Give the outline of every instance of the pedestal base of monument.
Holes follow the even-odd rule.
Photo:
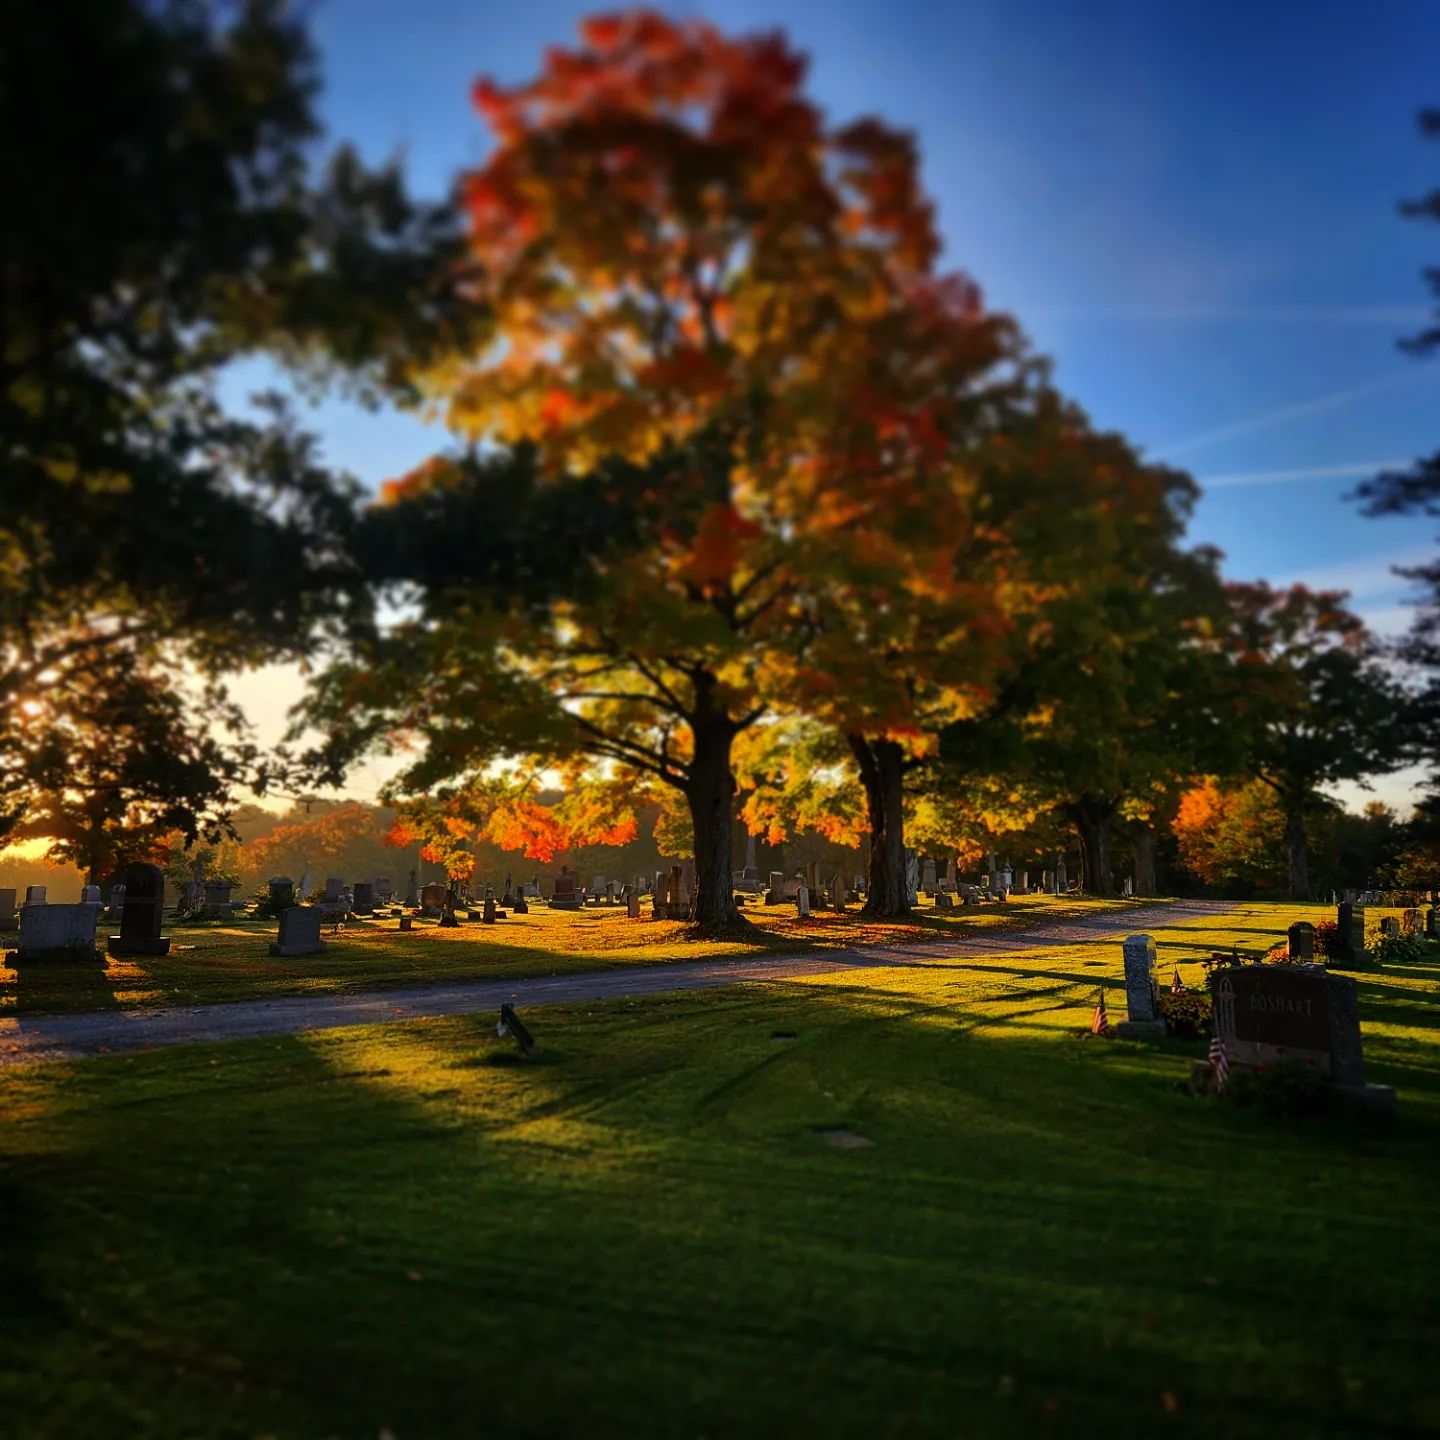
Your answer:
[[[1327,1087],[1327,1096],[1332,1110],[1337,1114],[1351,1115],[1368,1119],[1393,1117],[1397,1112],[1397,1097],[1393,1087],[1373,1084],[1356,1085],[1332,1085]]]
[[[328,943],[324,941],[304,941],[286,946],[278,943],[272,943],[269,948],[270,957],[294,957],[322,953],[328,949]]]
[[[107,953],[114,957],[137,956],[163,956],[169,953],[171,942],[170,937],[162,937],[157,939],[127,938],[120,935],[111,935],[107,942]]]
[[[79,944],[64,946],[54,946],[42,948],[18,949],[13,953],[13,963],[18,965],[33,963],[54,963],[72,965],[104,964],[105,955],[92,944]]]
[[[1154,1039],[1163,1038],[1166,1032],[1165,1020],[1133,1020],[1127,1019],[1116,1024],[1113,1032],[1118,1038],[1138,1039]]]

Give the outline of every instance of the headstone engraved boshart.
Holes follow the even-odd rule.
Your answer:
[[[1318,966],[1281,966],[1261,964],[1215,970],[1210,978],[1216,1036],[1224,1046],[1231,1071],[1258,1071],[1288,1062],[1311,1067],[1346,1101],[1377,1112],[1393,1112],[1396,1097],[1390,1087],[1365,1084],[1356,981],[1346,976],[1333,974]]]

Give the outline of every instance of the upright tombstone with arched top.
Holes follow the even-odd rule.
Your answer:
[[[161,935],[163,916],[165,879],[163,872],[154,864],[134,863],[126,869],[124,884],[124,906],[121,914],[120,933],[109,937],[107,948],[111,956],[168,954],[170,939]]]

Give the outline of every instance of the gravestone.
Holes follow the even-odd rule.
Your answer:
[[[403,932],[407,932],[413,930],[413,917],[409,915],[402,915],[399,920],[398,929]]]
[[[481,919],[483,924],[495,924],[497,920],[497,907],[493,894],[486,896],[484,900]]]
[[[213,918],[230,918],[235,907],[232,897],[235,886],[230,882],[221,880],[206,882],[204,897],[204,912]]]
[[[419,906],[419,892],[417,888],[417,872],[412,869],[409,874],[409,883],[404,903],[410,906]]]
[[[933,895],[937,888],[937,869],[935,859],[927,857],[923,860],[920,887],[926,894]]]
[[[633,888],[629,888],[626,895],[627,917],[631,919],[640,919],[640,897],[638,891]]]
[[[688,913],[688,905],[684,903],[685,899],[682,890],[682,867],[677,863],[671,869],[668,879],[666,899],[667,912],[672,919],[679,919]]]
[[[950,894],[954,894],[957,882],[957,864],[955,858],[952,854],[947,860],[946,866],[945,887]]]
[[[377,877],[372,881],[373,894],[377,905],[387,906],[391,903],[394,892],[391,880],[387,877]]]
[[[1055,876],[1056,894],[1062,894],[1068,893],[1068,879],[1065,861],[1063,856],[1057,859]]]
[[[607,905],[613,905],[617,903],[620,895],[621,887],[620,882],[612,880],[606,882],[605,893]]]
[[[92,961],[99,958],[95,945],[95,931],[100,912],[99,902],[74,904],[27,904],[21,908],[17,957],[19,961],[52,960],[72,963]]]
[[[1433,906],[1426,912],[1425,929],[1425,935],[1428,940],[1440,940],[1440,907]]]
[[[562,867],[562,872],[556,879],[550,903],[552,908],[567,909],[577,909],[581,906],[576,876],[571,873],[567,867]]]
[[[764,897],[764,904],[769,905],[776,905],[782,903],[785,878],[783,872],[773,872],[769,873],[769,885]]]
[[[47,901],[47,887],[42,885],[27,886],[24,904],[28,906],[33,905],[45,905]]]
[[[90,905],[100,906],[102,902],[101,888],[96,884],[82,886],[80,898],[80,903]]]
[[[1140,934],[1126,938],[1123,947],[1127,1009],[1126,1028],[1136,1034],[1159,1034],[1164,1032],[1164,1023],[1159,1013],[1155,976],[1156,946],[1151,936]]]
[[[276,876],[268,880],[268,907],[275,912],[292,907],[296,902],[294,882],[287,876]]]
[[[1131,877],[1127,875],[1124,879],[1122,886],[1122,896],[1129,898],[1133,896],[1133,887]]]
[[[811,913],[809,887],[802,883],[798,888],[796,896],[797,912],[798,918],[808,918]]]
[[[270,956],[281,957],[301,956],[324,952],[329,947],[321,938],[322,912],[318,906],[296,906],[280,912],[278,938],[269,948]]]
[[[1311,1066],[1347,1102],[1382,1113],[1393,1113],[1396,1097],[1390,1087],[1365,1084],[1356,980],[1315,967],[1253,965],[1216,970],[1210,978],[1216,1037],[1223,1043],[1231,1069],[1257,1070],[1286,1062]]]
[[[500,901],[501,904],[508,907],[513,906],[515,898],[511,876],[507,874]]]
[[[164,892],[164,876],[159,867],[147,864],[128,865],[125,875],[125,901],[120,923],[120,933],[109,937],[106,948],[112,956],[168,954],[171,941],[161,934],[163,918]]]
[[[521,893],[516,894],[509,908],[515,914],[528,914],[529,910],[528,902],[524,893],[525,887],[521,886]]]
[[[352,909],[356,915],[368,915],[373,913],[375,891],[372,883],[360,881],[355,883],[352,896]]]
[[[323,899],[328,903],[335,903],[343,900],[345,887],[343,877],[326,877]]]
[[[1042,891],[1046,894],[1054,894],[1054,883],[1053,872],[1048,869],[1043,870],[1042,887]]]
[[[1381,918],[1380,927],[1380,934],[1385,935],[1393,935],[1398,937],[1401,933],[1399,918],[1392,916]]]
[[[652,919],[657,921],[668,919],[668,906],[665,889],[661,886],[656,888],[652,893]]]
[[[1334,958],[1334,963],[1341,968],[1363,966],[1365,959],[1365,908],[1348,900],[1339,903],[1337,910],[1337,920],[1339,933],[1340,955]]]
[[[910,848],[905,850],[905,889],[906,903],[912,906],[916,904],[918,899],[920,870],[918,853]]]
[[[1027,894],[1030,890],[1028,870],[1021,870],[1019,874],[1018,889],[1020,893]]]
[[[420,888],[418,907],[422,914],[436,918],[443,914],[447,896],[446,886],[438,882],[429,882]]]
[[[937,909],[946,910],[953,910],[956,898],[947,890],[942,890],[935,896],[935,905]]]
[[[112,885],[108,904],[105,910],[105,919],[118,923],[123,913],[126,886],[122,882]]]
[[[1314,925],[1308,922],[1300,921],[1290,926],[1287,935],[1289,957],[1292,961],[1296,960],[1309,961],[1313,960],[1314,950]]]
[[[442,928],[458,928],[459,923],[456,911],[456,906],[458,897],[455,889],[447,889],[439,922]]]
[[[17,891],[13,888],[0,888],[0,932],[12,932],[18,929],[19,920],[17,910]]]
[[[834,909],[838,913],[846,913],[846,908],[848,897],[843,877],[838,873],[833,877],[831,891]]]

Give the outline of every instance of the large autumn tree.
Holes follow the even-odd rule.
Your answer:
[[[1266,784],[1277,796],[1283,814],[1291,899],[1311,898],[1305,821],[1322,787],[1344,781],[1360,781],[1406,764],[1417,741],[1405,692],[1392,675],[1377,643],[1360,618],[1344,606],[1344,592],[1313,591],[1300,584],[1279,591],[1262,582],[1228,584],[1229,620],[1225,636],[1233,667],[1228,722],[1245,745],[1244,773]]]
[[[1198,754],[1218,729],[1205,697],[1220,595],[1211,552],[1183,550],[1180,544],[1196,488],[1185,474],[1143,461],[1121,436],[1093,431],[1074,408],[1055,402],[999,447],[999,460],[1014,482],[992,485],[993,525],[1015,536],[1007,658],[992,699],[975,714],[945,727],[935,784],[955,788],[1003,775],[1033,809],[1055,809],[1079,836],[1086,890],[1101,896],[1114,893],[1111,826],[1120,820],[1149,834],[1149,820],[1163,805],[1174,775],[1196,773]]]
[[[897,611],[921,585],[958,589],[948,534],[969,532],[957,459],[988,376],[1014,348],[1012,326],[984,311],[972,284],[935,273],[938,241],[910,139],[871,119],[833,127],[803,92],[805,63],[777,34],[729,38],[707,25],[641,13],[586,22],[578,49],[551,51],[538,78],[507,90],[482,81],[475,94],[496,141],[487,162],[465,183],[474,247],[486,273],[475,294],[493,324],[491,341],[425,373],[453,428],[469,441],[530,448],[541,482],[529,489],[561,533],[582,511],[585,476],[609,476],[599,489],[631,544],[598,537],[581,595],[570,586],[517,634],[512,599],[482,580],[495,573],[482,520],[467,581],[442,595],[428,559],[405,578],[421,585],[412,645],[465,646],[474,670],[461,696],[442,683],[392,687],[388,704],[358,665],[330,689],[325,714],[398,718],[432,734],[449,761],[428,774],[461,773],[527,747],[498,717],[512,701],[543,752],[591,755],[598,782],[628,772],[643,787],[679,790],[691,815],[696,865],[693,919],[710,931],[740,923],[731,893],[732,745],[766,713],[795,657],[816,656],[822,632],[859,649],[878,646],[869,629],[836,629],[832,575],[848,566]],[[392,518],[437,491],[456,512],[478,513],[476,462],[460,456],[425,466],[395,490]],[[926,548],[920,575],[906,537]]]
[[[315,165],[317,64],[305,29],[278,0],[243,0],[221,7],[194,0],[16,0],[0,36],[0,181],[9,200],[0,215],[0,672],[0,835],[38,812],[52,748],[34,743],[36,706],[57,720],[52,739],[77,722],[100,667],[114,678],[128,736],[169,724],[177,678],[303,651],[321,614],[358,595],[345,551],[352,496],[278,404],[240,415],[222,407],[217,379],[229,362],[265,350],[321,379],[338,369],[371,392],[405,387],[413,353],[472,324],[473,308],[454,304],[466,269],[453,208],[414,206],[394,169],[371,171],[343,150],[325,170]],[[180,764],[129,771],[136,801],[213,809],[212,779],[231,774],[239,752],[204,776]],[[145,697],[125,677],[157,675],[155,711],[142,721],[134,709]],[[184,729],[174,732],[177,754],[189,745]]]

